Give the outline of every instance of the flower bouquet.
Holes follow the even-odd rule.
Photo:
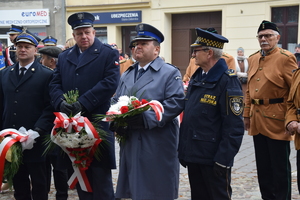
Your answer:
[[[28,131],[22,126],[19,130],[13,129],[5,129],[0,132],[0,181],[8,183],[11,189],[12,184],[12,180],[14,176],[18,171],[20,164],[22,163],[23,151],[27,149],[32,149],[36,138],[39,137],[39,133],[30,129]]]
[[[85,117],[81,116],[81,113],[75,113],[75,116],[68,116],[64,113],[60,112],[54,112],[56,118],[54,122],[54,127],[51,133],[51,140],[47,141],[48,145],[47,150],[48,152],[50,150],[54,143],[61,147],[61,148],[69,157],[73,165],[74,172],[68,182],[70,188],[74,188],[78,180],[80,185],[83,190],[88,192],[92,192],[92,190],[86,176],[85,172],[88,168],[94,158],[99,159],[98,145],[103,141],[103,139],[107,133],[103,130],[94,125]],[[77,90],[75,91],[71,91],[64,95],[66,102],[69,104],[76,102],[79,95]]]
[[[100,118],[104,121],[113,121],[116,127],[116,128],[121,126],[123,127],[127,126],[126,119],[127,117],[131,117],[142,113],[150,109],[153,109],[156,115],[158,121],[161,121],[164,110],[162,105],[159,101],[153,100],[149,102],[147,100],[143,99],[140,101],[137,97],[133,96],[120,96],[117,102],[116,103],[112,105],[106,113],[106,115],[100,115]],[[117,137],[118,142],[120,142],[124,141],[124,137],[125,136],[116,134],[116,139]]]

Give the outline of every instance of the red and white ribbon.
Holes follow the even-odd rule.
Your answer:
[[[26,149],[30,149],[33,147],[34,139],[40,136],[39,135],[36,131],[28,130],[27,132],[24,127],[20,127],[19,131],[15,129],[5,129],[0,132],[0,136],[5,137],[3,141],[1,142],[0,147],[0,178],[1,182],[3,180],[3,176],[5,165],[5,158],[8,151],[13,144],[17,142],[21,142],[23,152]]]
[[[71,156],[69,151],[66,146],[61,145],[56,139],[55,135],[57,135],[56,128],[61,128],[66,129],[69,134],[76,134],[71,132],[73,128],[76,132],[80,132],[82,130],[83,126],[89,137],[95,139],[94,144],[88,148],[89,153],[88,157],[90,159],[83,161],[88,168],[93,159],[95,151],[102,140],[99,136],[96,130],[89,120],[85,117],[81,116],[80,113],[70,119],[66,114],[59,112],[54,112],[56,118],[54,122],[54,127],[51,133],[51,140],[55,143],[62,148],[62,149],[69,157],[72,163],[77,159],[73,156]],[[74,172],[70,178],[68,182],[71,189],[73,189],[79,181],[80,186],[82,190],[88,192],[93,192],[88,179],[85,172],[86,169],[83,169],[73,165]]]
[[[156,115],[157,120],[160,121],[162,120],[162,114],[164,113],[164,109],[162,105],[159,101],[155,100],[151,100],[151,101],[135,108],[132,110],[128,111],[129,112],[134,111],[134,109],[136,109],[144,107],[148,105],[153,109]],[[118,115],[122,114],[121,111],[110,111],[106,112],[106,115]],[[108,117],[107,117],[102,120],[104,121],[112,121],[113,116],[112,118]]]

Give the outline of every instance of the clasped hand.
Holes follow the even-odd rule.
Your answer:
[[[296,121],[292,121],[287,125],[287,129],[288,133],[292,135],[295,134],[295,130],[297,133],[300,133],[300,123]]]
[[[71,114],[75,115],[81,111],[82,109],[82,108],[81,104],[77,101],[76,102],[72,104],[68,104],[66,101],[62,101],[61,105],[60,106],[60,111],[64,113],[68,116],[72,115]]]

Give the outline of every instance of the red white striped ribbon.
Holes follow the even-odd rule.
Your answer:
[[[69,154],[71,153],[67,150],[67,147],[63,146],[58,142],[55,140],[55,136],[57,133],[55,129],[58,128],[63,128],[67,130],[68,130],[71,135],[71,132],[72,128],[78,132],[84,127],[89,137],[89,138],[93,138],[97,140],[95,142],[89,149],[89,158],[85,163],[87,167],[89,166],[93,159],[95,151],[96,151],[97,147],[101,142],[102,140],[99,136],[95,128],[87,118],[85,117],[80,116],[80,113],[75,116],[76,117],[70,118],[66,115],[63,113],[59,112],[55,112],[56,120],[55,118],[54,125],[55,123],[53,130],[52,128],[51,137],[52,141],[62,148],[62,149],[69,157],[72,163],[77,159]],[[86,169],[83,169],[73,165],[74,172],[68,181],[68,183],[71,189],[75,187],[77,183],[79,183],[82,190],[88,192],[92,192],[92,188],[91,187],[88,179],[85,172]]]
[[[162,105],[159,101],[155,100],[151,100],[151,101],[135,108],[136,109],[144,107],[148,105],[150,105],[154,111],[156,115],[157,120],[160,121],[162,120],[162,114],[164,113],[164,109]],[[106,112],[106,115],[116,115],[123,114],[119,111],[110,111]],[[102,120],[104,121],[112,121],[112,118],[108,117],[107,117]]]

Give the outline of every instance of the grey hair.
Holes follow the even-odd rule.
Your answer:
[[[223,50],[218,48],[212,47],[206,47],[209,49],[213,51],[214,53],[214,54],[213,58],[217,60],[221,58],[223,51]]]
[[[280,33],[278,31],[272,30],[275,35],[280,35]]]

